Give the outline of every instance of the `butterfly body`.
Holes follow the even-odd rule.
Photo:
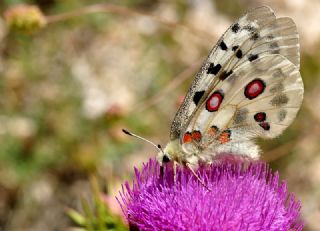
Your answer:
[[[196,168],[198,165],[212,163],[218,155],[225,153],[237,155],[243,155],[252,159],[258,159],[260,155],[260,149],[254,142],[254,138],[273,138],[281,134],[291,123],[295,117],[301,105],[303,97],[303,84],[299,70],[300,57],[299,48],[299,38],[295,24],[290,18],[277,18],[271,8],[263,6],[250,11],[231,26],[219,40],[208,56],[194,80],[171,125],[170,141],[162,152],[158,154],[157,158],[160,164],[171,161]]]

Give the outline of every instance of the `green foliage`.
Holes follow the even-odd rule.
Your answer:
[[[70,218],[74,221],[76,225],[88,231],[123,231],[128,229],[121,219],[115,215],[111,213],[106,204],[102,199],[102,193],[99,188],[96,178],[92,177],[91,179],[92,193],[93,193],[92,197],[93,201],[90,201],[83,199],[81,201],[83,212],[82,214],[73,209],[67,209],[67,213]]]

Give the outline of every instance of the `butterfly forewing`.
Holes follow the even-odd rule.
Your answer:
[[[285,56],[296,65],[299,65],[299,49],[298,36],[295,24],[290,18],[276,18],[272,10],[268,6],[263,6],[252,10],[242,17],[228,29],[212,50],[196,76],[186,96],[184,101],[176,114],[171,126],[171,140],[182,137],[188,123],[191,118],[197,109],[199,102],[204,101],[217,83],[231,75],[234,68],[244,62],[248,60],[252,61],[256,59],[261,55],[268,54],[281,54]]]
[[[260,31],[259,34],[261,38],[254,45],[251,49],[250,54],[246,56],[249,58],[251,54],[280,54],[284,56],[289,60],[295,65],[299,67],[300,63],[299,41],[299,37],[296,26],[291,18],[284,17],[282,18],[277,18],[273,23],[263,27]]]
[[[303,96],[303,85],[299,71],[299,41],[296,26],[290,18],[277,18],[269,7],[263,7],[254,9],[242,17],[228,29],[210,53],[192,84],[182,105],[176,115],[171,127],[171,140],[179,138],[184,150],[188,152],[204,151],[213,147],[218,148],[223,145],[237,141],[237,145],[252,145],[249,140],[257,136],[271,138],[278,135],[291,123],[300,107]],[[242,144],[242,139],[246,144]]]

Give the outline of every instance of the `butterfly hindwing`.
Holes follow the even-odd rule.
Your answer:
[[[229,153],[233,149],[237,150],[237,145],[243,146],[247,145],[252,146],[250,140],[255,137],[272,138],[278,136],[294,119],[300,107],[303,97],[303,83],[298,68],[286,58],[280,55],[266,55],[251,62],[247,61],[234,70],[227,81],[221,81],[201,105],[200,104],[196,116],[193,117],[188,125],[186,133],[193,134],[196,130],[200,139],[189,142],[182,142],[183,149],[188,153],[198,150],[204,150],[208,152],[213,150],[217,151],[227,144]]]
[[[226,126],[230,129],[234,129],[240,127],[247,127],[247,136],[259,136],[265,138],[272,138],[278,136],[291,123],[300,107],[303,97],[303,83],[298,68],[285,58],[279,55],[269,55],[258,59],[251,63],[248,62],[236,69],[234,75],[231,76],[229,83],[222,83],[219,87],[228,93],[225,97],[221,107],[222,110],[229,105],[236,106],[235,112],[231,120]],[[214,114],[210,119],[214,122]]]
[[[175,117],[171,127],[171,140],[178,138],[183,142],[185,134],[196,137],[197,135],[191,133],[199,131],[190,129],[197,124],[203,124],[212,119],[211,114],[204,116],[199,114],[204,110],[206,101],[215,93],[212,100],[219,103],[219,98],[230,97],[230,90],[227,90],[228,95],[223,92],[214,92],[220,89],[216,88],[222,83],[236,81],[230,76],[235,76],[235,69],[242,70],[241,66],[253,64],[265,56],[272,54],[279,54],[290,60],[292,65],[298,68],[299,64],[299,44],[297,31],[294,22],[289,18],[277,18],[269,7],[264,6],[252,10],[242,17],[228,29],[212,50],[193,82],[182,104]],[[223,105],[219,105],[218,110],[224,119],[229,116],[232,117],[235,112],[232,107],[224,107],[223,111],[219,109]],[[200,132],[204,133],[208,131],[203,129]],[[224,123],[223,118],[219,124]],[[209,110],[216,110],[214,107]],[[238,76],[243,73],[237,73]]]

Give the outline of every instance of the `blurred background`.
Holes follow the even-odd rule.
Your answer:
[[[0,4],[1,15],[0,20],[0,230],[16,231],[25,230],[70,230],[76,225],[65,215],[66,208],[74,208],[81,211],[80,198],[89,198],[91,194],[89,179],[93,174],[98,178],[112,217],[121,213],[115,199],[122,182],[132,177],[134,165],[138,167],[157,153],[151,146],[124,135],[120,129],[125,128],[164,146],[169,138],[170,123],[197,70],[217,40],[233,21],[250,9],[263,4],[271,6],[278,16],[288,16],[293,18],[297,25],[301,40],[301,71],[305,86],[305,97],[302,108],[293,124],[276,140],[258,140],[264,151],[264,157],[288,184],[289,189],[302,201],[302,213],[306,226],[304,230],[320,230],[320,122],[320,13],[320,0],[275,0],[265,1],[243,0],[190,0],[186,1],[136,0],[91,1],[87,0],[29,0],[2,0]],[[14,16],[24,14],[33,19],[39,19],[38,24],[30,23],[24,31],[15,30],[13,24],[24,25]],[[34,4],[39,8],[28,15],[27,7],[14,10],[10,7],[19,3]]]

